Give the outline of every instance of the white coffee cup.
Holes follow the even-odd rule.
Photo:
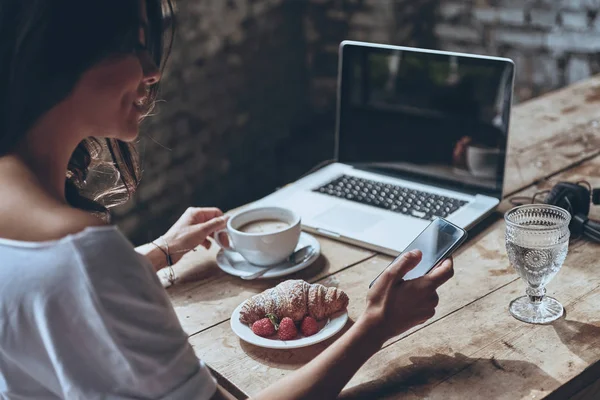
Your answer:
[[[226,251],[234,251],[239,253],[250,263],[261,266],[269,266],[283,261],[293,253],[299,241],[301,230],[301,219],[297,214],[288,209],[277,207],[261,207],[243,211],[231,217],[227,223],[227,229],[217,232],[214,236],[218,244]],[[229,238],[230,246],[225,246],[219,239],[219,234],[226,233]],[[265,227],[263,232],[260,227]],[[279,227],[277,221],[281,223]]]

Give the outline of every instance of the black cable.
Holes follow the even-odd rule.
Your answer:
[[[584,228],[584,234],[590,238],[599,242],[600,242],[600,225],[596,221],[588,220],[588,222],[584,224],[583,230]]]
[[[584,235],[585,237],[594,241],[600,242],[600,233],[593,231],[588,230],[587,228],[588,227],[584,228]]]
[[[586,180],[582,180],[575,183],[578,185],[585,184],[585,185],[590,193],[592,192],[592,188],[591,184],[587,181]]]
[[[521,196],[518,196],[514,197],[509,200],[512,205],[517,206],[528,204],[530,203],[531,199],[530,197]]]
[[[524,196],[517,196],[513,197],[509,200],[512,205],[517,206],[528,204],[534,204],[538,195],[546,194],[550,192],[550,190],[546,189],[547,190],[542,190],[535,193],[534,194],[534,195],[530,197]]]

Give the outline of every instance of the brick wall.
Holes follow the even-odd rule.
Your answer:
[[[295,179],[320,162],[332,157],[338,45],[343,39],[349,39],[506,56],[514,59],[517,67],[515,103],[586,77],[600,70],[600,60],[595,54],[600,48],[600,0],[540,0],[536,1],[492,0],[187,0],[178,2],[179,29],[169,66],[163,78],[163,91],[156,115],[143,125],[140,146],[144,168],[143,180],[134,201],[115,211],[115,221],[137,244],[161,235],[189,205],[214,205],[226,210],[254,200]]]
[[[435,18],[435,0],[375,0],[353,1],[311,0],[304,17],[311,84],[311,94],[310,101],[312,111],[330,113],[333,122],[332,110],[335,106],[336,82],[339,43],[346,39],[380,43],[386,43],[436,48],[436,40],[432,29]]]
[[[547,0],[529,1],[507,0],[472,0],[468,1],[443,1],[438,6],[438,22],[435,28],[435,33],[439,40],[440,48],[451,50],[475,52],[512,58],[516,65],[516,75],[515,100],[519,102],[585,78],[600,71],[600,60],[597,54],[600,49],[600,0]]]

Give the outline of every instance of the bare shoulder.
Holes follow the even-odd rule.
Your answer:
[[[84,230],[88,227],[108,225],[105,221],[88,212],[70,207],[66,205],[48,207],[45,205],[38,204],[38,207],[28,207],[22,210],[16,209],[11,213],[1,212],[3,218],[0,218],[0,237],[10,239],[23,241],[38,242],[57,240],[71,234],[75,234]]]
[[[4,165],[4,174],[0,176],[0,238],[10,239],[20,241],[39,242],[57,240],[71,234],[78,233],[88,227],[106,225],[104,221],[91,213],[71,206],[64,201],[52,196],[43,188],[38,179],[32,172],[20,164],[9,159]]]
[[[69,207],[65,207],[52,214],[53,226],[58,237],[63,237],[70,234],[74,234],[84,230],[86,227],[101,226],[107,225],[107,223],[100,218],[89,212]]]
[[[46,229],[38,231],[39,237],[33,237],[33,241],[58,240],[68,235],[78,233],[89,227],[108,225],[107,223],[98,217],[89,212],[67,206],[63,206],[52,210],[45,210],[40,214],[40,218],[46,221]]]

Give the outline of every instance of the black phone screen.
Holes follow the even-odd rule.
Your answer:
[[[417,237],[414,241],[409,244],[401,254],[412,250],[419,249],[422,253],[422,260],[418,265],[404,276],[404,280],[416,279],[426,274],[445,258],[449,257],[454,250],[464,241],[467,235],[465,231],[443,219],[439,218],[430,223]]]

